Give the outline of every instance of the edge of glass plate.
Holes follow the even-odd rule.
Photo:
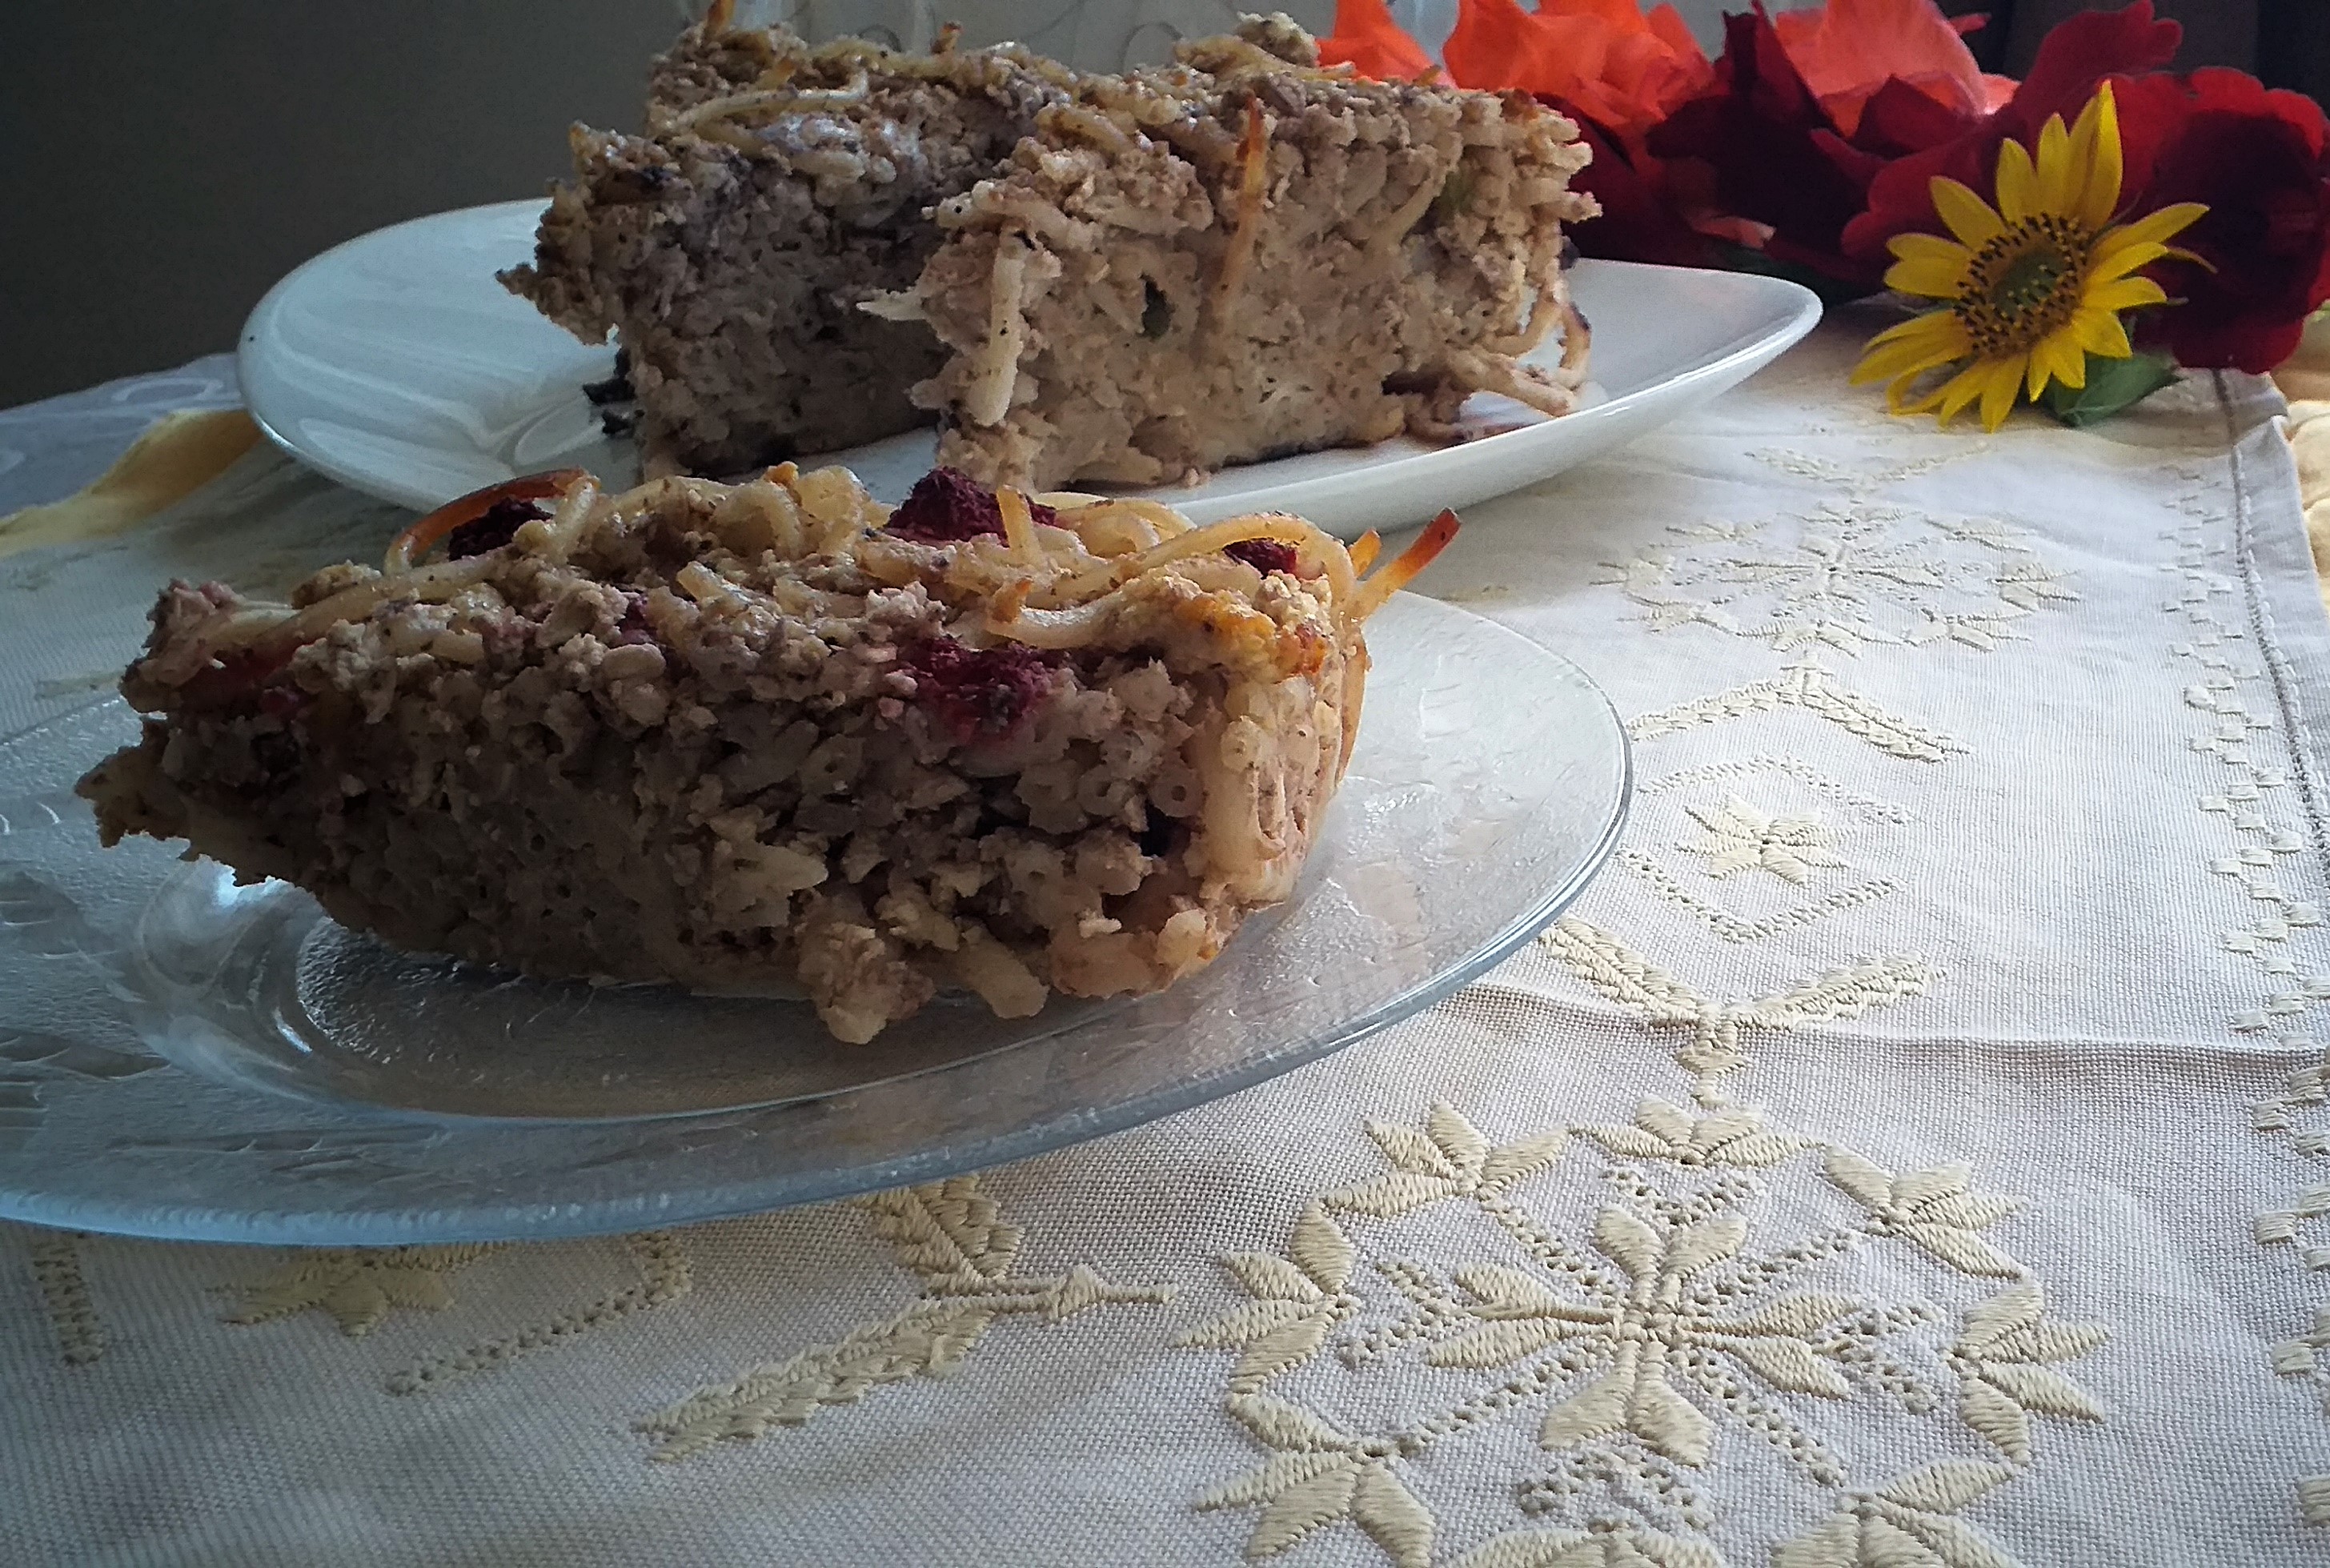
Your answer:
[[[933,1150],[683,1194],[645,1193],[630,1199],[437,1207],[420,1203],[396,1212],[316,1214],[152,1205],[134,1213],[23,1192],[9,1194],[6,1218],[25,1223],[140,1239],[244,1245],[377,1246],[582,1239],[647,1228],[702,1223],[811,1204],[1009,1164],[1140,1126],[1222,1098],[1333,1054],[1437,1003],[1492,968],[1550,924],[1589,884],[1613,854],[1630,811],[1635,779],[1631,742],[1609,695],[1570,658],[1487,617],[1476,618],[1563,667],[1592,698],[1617,746],[1618,785],[1593,845],[1571,871],[1462,961],[1300,1045],[1094,1110],[1074,1111]],[[1419,595],[1443,609],[1470,612]]]

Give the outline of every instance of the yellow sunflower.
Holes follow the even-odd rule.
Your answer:
[[[1936,411],[1944,425],[1978,398],[1984,429],[1996,430],[2023,390],[2035,400],[2052,379],[2076,389],[2085,385],[2087,356],[2126,357],[2132,349],[2117,312],[2165,300],[2158,283],[2129,274],[2172,251],[2165,241],[2205,213],[2205,205],[2188,203],[2164,207],[2131,224],[2107,227],[2121,195],[2122,149],[2112,90],[2105,84],[2067,133],[2060,115],[2043,126],[2035,163],[2023,145],[2009,139],[1999,147],[1995,209],[1956,180],[1936,175],[1929,187],[1937,211],[1956,239],[1912,231],[1890,241],[1896,260],[1884,280],[1893,289],[1948,301],[1950,307],[1900,324],[1872,339],[1851,378],[1854,384],[1886,380],[1888,406],[1895,414]],[[1914,401],[1907,401],[1909,385],[1931,371],[1972,361]]]

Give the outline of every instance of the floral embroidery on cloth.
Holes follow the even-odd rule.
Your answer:
[[[1717,1563],[1712,1546],[1689,1538],[1710,1520],[1704,1488],[1748,1442],[1770,1445],[1808,1485],[1837,1494],[1836,1514],[1777,1559],[1804,1565],[1918,1561],[1889,1544],[1902,1536],[1952,1564],[2010,1561],[1951,1516],[2013,1473],[2007,1466],[1942,1459],[1865,1488],[1819,1431],[1822,1403],[1854,1402],[1918,1422],[1945,1409],[2010,1461],[2032,1458],[2034,1418],[2099,1422],[2103,1409],[2060,1368],[2104,1343],[2100,1327],[2056,1320],[2018,1262],[1986,1236],[2020,1202],[1978,1190],[1963,1167],[1897,1174],[1730,1106],[1700,1113],[1648,1099],[1630,1126],[1569,1126],[1495,1141],[1453,1105],[1434,1104],[1418,1125],[1369,1124],[1387,1170],[1319,1195],[1298,1217],[1283,1253],[1232,1252],[1220,1261],[1246,1301],[1180,1337],[1190,1349],[1232,1350],[1226,1409],[1267,1457],[1196,1499],[1200,1509],[1255,1508],[1247,1556],[1267,1560],[1321,1529],[1355,1525],[1402,1568],[1435,1562],[1439,1529],[1411,1463],[1500,1422],[1528,1422],[1544,1456],[1539,1474],[1515,1477],[1515,1507],[1564,1527],[1503,1534],[1463,1554],[1462,1564],[1540,1563],[1612,1561]],[[1362,1403],[1346,1385],[1416,1365],[1473,1375],[1401,1386],[1445,1388],[1447,1403],[1402,1408],[1387,1430],[1359,1431],[1316,1415],[1306,1393],[1330,1405]],[[1927,1257],[1937,1299],[1876,1293],[1852,1261],[1883,1246],[1909,1246]],[[1600,1199],[1580,1234],[1550,1221],[1533,1199],[1587,1176],[1581,1144],[1604,1155]],[[1806,1176],[1832,1195],[1811,1227],[1781,1218],[1804,1212]]]
[[[853,1329],[843,1337],[753,1368],[731,1384],[708,1387],[636,1423],[638,1430],[659,1440],[651,1457],[667,1461],[687,1459],[723,1440],[750,1440],[773,1425],[801,1426],[822,1408],[854,1403],[876,1388],[917,1377],[939,1376],[956,1368],[999,1321],[1017,1316],[1052,1325],[1104,1305],[1159,1305],[1171,1299],[1170,1287],[1119,1287],[1081,1263],[1060,1274],[1036,1276],[1015,1272],[1022,1239],[1020,1228],[1006,1222],[975,1175],[865,1198],[876,1233],[894,1247],[900,1263],[923,1282],[921,1298],[887,1318]]]
[[[1926,458],[1858,468],[1787,449],[1754,454],[1775,470],[1826,486],[1829,498],[1800,513],[1742,523],[1705,523],[1669,527],[1672,543],[1608,566],[1609,576],[1656,631],[1701,626],[1791,653],[1821,649],[1856,657],[1872,644],[1918,648],[1945,642],[1984,653],[2022,637],[2016,622],[2079,598],[2060,572],[2047,564],[2029,534],[1999,519],[1928,512],[1880,496],[1981,449],[1956,441],[1945,452]]]

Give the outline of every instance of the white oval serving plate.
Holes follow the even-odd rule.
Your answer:
[[[240,343],[239,370],[247,407],[272,439],[299,460],[366,494],[423,509],[518,474],[576,465],[623,484],[639,471],[630,440],[607,437],[582,388],[613,373],[613,348],[582,344],[497,283],[495,271],[530,258],[541,202],[520,201],[441,213],[376,231],[317,256],[281,280],[251,313]],[[1349,538],[1368,528],[1393,529],[1536,482],[1644,434],[1737,384],[1806,334],[1821,316],[1819,299],[1799,285],[1760,276],[1586,260],[1571,271],[1573,297],[1594,327],[1588,405],[1550,420],[1500,398],[1475,396],[1464,420],[1485,430],[1521,420],[1521,427],[1441,448],[1406,439],[1228,468],[1200,486],[1151,492],[1199,523],[1257,509],[1298,513]],[[816,458],[850,466],[879,497],[895,502],[932,466],[933,434],[920,430]]]

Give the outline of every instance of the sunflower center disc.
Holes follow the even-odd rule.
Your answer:
[[[2053,214],[2036,214],[2013,224],[1981,248],[1968,270],[1964,288],[1954,307],[1978,355],[1986,357],[2025,352],[2073,318],[2082,294],[2083,268],[2093,235],[2077,221]]]

